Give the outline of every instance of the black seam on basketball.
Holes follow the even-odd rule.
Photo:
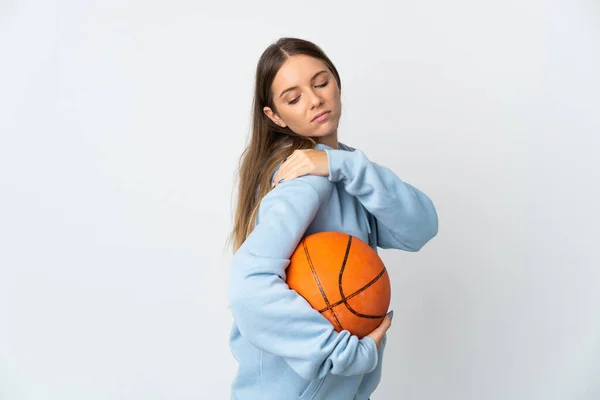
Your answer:
[[[367,284],[355,292],[344,298],[347,300],[349,300],[361,293],[365,290],[371,286],[384,275],[386,271],[385,266],[380,273],[372,280]],[[341,300],[336,302],[330,305],[331,309],[339,305],[344,304],[344,299]],[[323,312],[328,310],[330,308],[326,308],[319,310],[319,312]]]
[[[370,315],[362,314],[353,309],[348,303],[343,291],[342,281],[345,268],[352,243],[352,236],[348,234],[348,242],[342,265],[340,270],[339,279],[339,289],[343,303],[345,304],[349,311],[357,316],[362,318],[373,319],[377,319],[385,317],[385,314],[381,315]]]
[[[340,330],[343,330],[343,328],[333,309],[332,309],[326,294],[322,286],[311,259],[308,248],[304,239],[302,242],[306,257],[314,279],[320,291],[328,309],[330,310]]]

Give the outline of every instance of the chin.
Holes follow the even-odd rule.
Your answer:
[[[338,125],[337,121],[329,121],[326,123],[321,125],[319,128],[313,135],[314,136],[322,137],[327,136],[337,131],[338,127]]]

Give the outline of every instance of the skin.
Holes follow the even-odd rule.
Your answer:
[[[288,127],[297,134],[316,138],[318,142],[338,150],[338,127],[341,114],[341,105],[340,90],[334,76],[323,61],[306,55],[295,55],[288,58],[277,73],[271,87],[276,114],[269,106],[263,108],[264,114],[275,123],[283,127]],[[282,163],[272,183],[273,188],[285,181],[309,174],[323,176],[329,176],[328,158],[326,152],[313,149],[297,150]],[[376,329],[368,335],[374,340],[378,349],[386,331],[391,327],[393,312],[390,312]],[[313,117],[323,111],[330,111],[329,118],[324,122],[312,121]],[[282,94],[287,88],[295,88]],[[315,77],[317,73],[324,70],[326,71]]]
[[[317,141],[338,150],[337,132],[341,113],[341,105],[340,90],[334,77],[323,61],[304,55],[295,55],[288,58],[276,75],[271,87],[276,113],[269,107],[264,107],[264,113],[274,122],[283,127],[287,127],[299,135],[315,137]],[[273,186],[277,186],[281,182],[307,174],[325,176],[329,174],[326,153],[319,150],[309,149],[295,151],[280,167],[274,179]],[[313,117],[323,111],[330,111],[328,119],[324,122],[312,121]],[[298,87],[283,93],[287,88]],[[314,77],[320,70],[324,72]]]

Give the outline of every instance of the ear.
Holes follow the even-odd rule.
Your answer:
[[[265,114],[266,115],[276,124],[284,128],[286,127],[285,123],[281,119],[276,113],[274,113],[270,107],[264,107],[263,110]]]

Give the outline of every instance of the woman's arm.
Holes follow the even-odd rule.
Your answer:
[[[419,250],[438,233],[438,217],[431,199],[418,189],[403,181],[388,168],[369,161],[365,154],[356,148],[350,151],[331,149],[324,149],[328,156],[329,172],[328,179],[333,182],[342,181],[347,192],[356,197],[361,203],[376,219],[378,246],[382,248],[395,248],[414,252]]]
[[[332,324],[295,291],[286,285],[286,270],[291,256],[322,203],[328,199],[332,186],[325,177],[307,175],[283,183],[269,192],[261,201],[256,227],[234,255],[230,274],[229,300],[235,321],[241,334],[255,346],[269,353],[282,357],[299,375],[308,380],[323,377],[328,373],[343,375],[358,375],[372,372],[378,363],[378,354],[375,341],[367,336],[360,340],[348,331],[336,332]]]

